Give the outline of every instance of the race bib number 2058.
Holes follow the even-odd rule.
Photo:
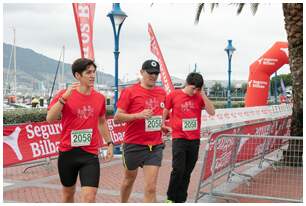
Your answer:
[[[85,129],[83,130],[73,130],[71,133],[71,145],[72,147],[85,146],[90,145],[92,137],[92,129]]]

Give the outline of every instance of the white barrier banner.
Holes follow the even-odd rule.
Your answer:
[[[209,116],[205,110],[203,110],[202,115],[202,129],[208,127],[237,123],[241,123],[242,122],[255,120],[273,118],[277,118],[289,116],[292,114],[292,105],[290,104],[283,104],[279,105],[262,106],[252,107],[239,108],[221,109],[216,109],[216,112],[214,116]]]

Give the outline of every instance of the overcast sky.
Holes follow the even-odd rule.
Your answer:
[[[227,80],[227,56],[224,49],[227,45],[227,39],[233,39],[233,45],[236,49],[232,61],[232,80],[248,80],[249,66],[277,41],[286,41],[286,35],[281,4],[261,4],[254,17],[248,4],[239,16],[235,15],[237,7],[223,3],[211,13],[208,5],[202,14],[198,25],[194,25],[197,3],[154,3],[152,7],[150,3],[121,3],[121,8],[128,16],[123,25],[120,36],[119,78],[123,80],[130,80],[135,79],[144,60],[150,58],[155,58],[149,48],[149,36],[147,30],[148,22],[151,22],[170,74],[184,80],[189,71],[193,70],[195,64],[206,80]],[[16,28],[16,45],[21,47],[28,48],[57,60],[64,44],[66,48],[65,55],[65,62],[70,63],[80,56],[80,51],[71,3],[43,4],[11,4],[5,3],[3,7],[3,42],[12,44],[13,38],[12,26]],[[97,3],[94,21],[94,44],[95,58],[100,71],[114,75],[114,41],[112,28],[109,18],[105,17],[112,8],[112,3]],[[277,74],[289,73],[289,66],[284,66]]]

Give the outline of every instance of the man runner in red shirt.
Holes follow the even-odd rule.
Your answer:
[[[202,109],[206,110],[208,114],[213,115],[215,112],[214,107],[210,100],[208,99],[203,90],[203,79],[201,74],[193,72],[188,75],[186,80],[186,84],[184,88],[171,92],[166,98],[165,108],[163,114],[163,120],[162,127],[164,131],[166,129],[172,132],[172,169],[167,194],[168,198],[166,202],[182,203],[186,201],[191,172],[192,172],[196,163],[198,156],[200,141],[201,117]],[[170,117],[171,129],[164,124],[166,118],[168,115],[170,110],[172,110]]]
[[[117,107],[118,108],[113,120],[117,122],[127,122],[127,127],[124,138],[123,150],[124,178],[121,188],[121,202],[127,202],[131,193],[133,185],[137,175],[138,167],[142,167],[144,172],[144,202],[156,202],[156,188],[157,178],[162,159],[162,152],[164,147],[162,139],[161,128],[162,115],[166,93],[161,87],[155,86],[156,81],[160,72],[160,67],[158,62],[154,60],[148,60],[144,62],[140,71],[142,78],[140,82],[123,90],[120,96]]]
[[[82,58],[75,60],[72,66],[72,73],[78,82],[74,83],[66,89],[59,92],[53,99],[48,107],[47,120],[49,122],[56,121],[61,114],[62,130],[59,148],[58,169],[61,182],[63,186],[63,202],[74,202],[75,186],[78,174],[80,175],[81,191],[81,198],[82,202],[95,202],[96,195],[100,177],[100,168],[98,156],[98,151],[101,144],[101,134],[108,145],[106,160],[110,160],[113,155],[113,143],[110,136],[105,116],[106,109],[105,104],[105,97],[93,88],[96,72],[96,65],[91,59]]]

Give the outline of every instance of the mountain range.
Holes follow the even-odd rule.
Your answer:
[[[54,79],[56,71],[58,66],[62,69],[62,61],[59,66],[59,61],[48,57],[42,54],[38,53],[33,50],[28,48],[24,48],[16,46],[16,74],[17,90],[17,94],[25,95],[29,95],[31,96],[36,93],[43,91],[46,93],[50,92]],[[12,87],[13,77],[12,73],[13,73],[12,49],[12,45],[10,44],[3,43],[3,88],[5,92],[7,89]],[[112,87],[114,84],[114,76],[112,75],[97,71],[97,76],[96,78],[99,84],[107,85],[107,87]],[[71,72],[71,64],[64,63],[64,82],[71,82],[75,81],[75,80]],[[222,80],[205,80],[205,86],[209,88],[213,86],[216,82],[221,83],[222,86],[226,87],[228,81]],[[183,85],[185,81],[177,77],[171,76],[172,81],[174,85]],[[242,80],[233,80],[232,84],[241,87],[241,84],[247,82]],[[59,82],[61,71],[60,69],[56,78],[57,82]],[[58,89],[59,84],[57,83],[55,85],[54,92]],[[135,82],[138,80],[133,80],[125,83],[129,84]],[[123,82],[119,80],[119,85]]]
[[[29,92],[33,92],[33,90],[40,90],[46,88],[46,90],[52,87],[52,83],[53,83],[56,72],[58,66],[62,69],[62,61],[59,65],[59,61],[48,57],[42,54],[38,53],[31,49],[16,46],[16,72],[17,92],[25,93]],[[12,49],[12,45],[10,44],[3,43],[3,85],[4,90],[12,86],[13,78],[13,70]],[[102,84],[102,83],[110,87],[114,85],[114,76],[112,75],[97,71],[97,78],[99,83]],[[71,64],[64,63],[64,82],[71,82],[75,81],[71,71]],[[59,69],[57,77],[57,82],[60,79],[61,69]],[[55,84],[55,90],[58,85],[59,84]],[[122,82],[119,80],[120,84]]]

